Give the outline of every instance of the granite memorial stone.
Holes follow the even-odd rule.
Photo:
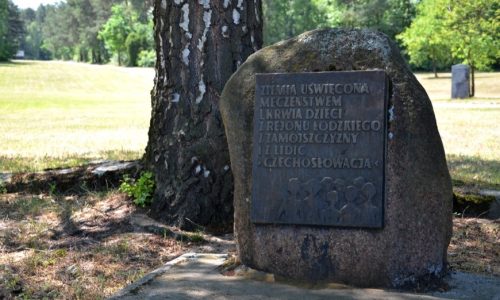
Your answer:
[[[400,55],[396,45],[383,34],[367,30],[327,29],[312,31],[263,49],[250,56],[227,83],[221,96],[220,106],[227,136],[234,179],[235,233],[239,260],[247,266],[286,278],[313,282],[330,281],[362,286],[398,287],[418,282],[419,278],[439,276],[446,270],[446,253],[452,230],[452,197],[451,182],[431,103],[428,97]]]
[[[469,81],[470,67],[467,65],[462,64],[452,65],[452,94],[451,99],[462,98],[470,98],[470,83]]]

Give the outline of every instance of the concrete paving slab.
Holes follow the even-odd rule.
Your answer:
[[[224,254],[209,254],[187,253],[148,274],[137,282],[123,289],[110,299],[205,299],[214,299],[218,300],[231,299],[309,299],[313,300],[326,299],[385,299],[392,300],[415,299],[477,299],[500,300],[500,278],[457,272],[452,274],[447,280],[451,288],[448,292],[435,292],[424,294],[418,294],[379,289],[364,289],[348,287],[340,285],[333,285],[329,288],[311,289],[280,283],[265,281],[266,276],[262,276],[262,280],[255,280],[242,276],[222,276],[217,269],[228,257]]]

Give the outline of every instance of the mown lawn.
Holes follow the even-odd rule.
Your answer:
[[[500,84],[500,73],[477,73],[476,78],[476,97],[469,99],[461,100],[457,99],[451,100],[451,73],[440,73],[437,79],[431,73],[417,74],[417,77],[426,90],[432,100],[438,126],[447,156],[448,164],[455,186],[466,185],[470,187],[500,189]]]
[[[17,61],[9,64],[0,64],[0,172],[38,171],[47,168],[78,165],[95,159],[133,159],[141,157],[146,144],[150,112],[150,101],[149,92],[153,85],[154,70],[141,68],[123,68],[112,66],[101,66],[68,62]],[[440,132],[445,148],[450,169],[455,185],[464,184],[481,188],[500,188],[500,107],[500,73],[477,73],[476,78],[476,97],[472,100],[450,100],[451,78],[449,73],[440,73],[436,80],[431,73],[416,74],[432,100]]]
[[[141,156],[147,141],[147,133],[150,111],[150,99],[149,92],[153,85],[154,70],[141,68],[124,68],[67,62],[17,61],[13,63],[0,64],[0,172],[37,171],[45,168],[77,165],[91,160],[102,159],[135,159]]]

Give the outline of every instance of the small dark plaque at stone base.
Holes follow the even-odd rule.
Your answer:
[[[340,72],[256,74],[256,95],[254,119],[252,208],[251,215],[253,223],[290,224],[379,228],[383,226],[383,209],[385,186],[384,172],[385,168],[387,93],[386,77],[384,71],[358,71],[354,72]]]

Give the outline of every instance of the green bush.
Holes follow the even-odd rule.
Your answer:
[[[156,58],[156,54],[154,50],[144,50],[139,53],[139,57],[137,62],[138,66],[143,67],[153,67],[155,66]]]
[[[137,66],[137,62],[139,53],[144,46],[145,42],[146,44],[145,38],[141,37],[138,33],[134,32],[131,32],[126,39],[125,43],[127,51],[128,59],[128,66]]]
[[[151,204],[152,196],[155,188],[154,177],[152,172],[143,172],[140,177],[136,180],[132,179],[127,175],[125,175],[121,184],[119,190],[127,194],[128,196],[133,198],[133,202],[140,207],[144,207]]]

